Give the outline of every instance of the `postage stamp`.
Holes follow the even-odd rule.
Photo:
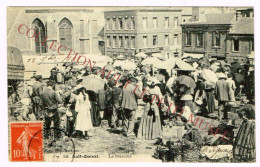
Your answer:
[[[10,153],[11,161],[43,161],[43,140],[42,135],[43,123],[41,122],[16,122],[14,123],[10,123],[10,148],[11,146]]]

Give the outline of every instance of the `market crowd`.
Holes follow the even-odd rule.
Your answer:
[[[122,134],[128,137],[136,137],[140,139],[149,140],[155,139],[162,136],[164,126],[167,126],[167,120],[172,119],[178,119],[177,114],[182,113],[180,120],[189,130],[193,125],[188,121],[191,114],[219,120],[228,124],[232,124],[232,120],[229,116],[229,112],[234,109],[243,122],[233,142],[234,148],[234,155],[244,159],[253,159],[255,158],[254,87],[254,66],[248,62],[243,64],[235,60],[233,63],[228,63],[223,60],[210,60],[206,58],[199,59],[188,57],[182,59],[176,58],[172,58],[164,62],[158,58],[151,56],[146,58],[144,56],[134,60],[117,60],[109,61],[104,68],[96,67],[92,69],[88,67],[78,68],[76,64],[71,62],[64,63],[60,66],[58,65],[50,71],[50,77],[46,79],[39,75],[34,75],[30,81],[25,82],[24,94],[21,98],[22,103],[26,105],[30,108],[22,113],[23,119],[26,120],[32,119],[28,115],[33,114],[36,120],[44,120],[45,129],[52,127],[56,127],[63,128],[69,137],[89,139],[91,136],[91,130],[94,127],[108,127],[114,129],[122,129]],[[143,105],[143,114],[136,128],[136,113],[139,105]],[[60,137],[60,132],[56,131],[54,134],[56,139]],[[175,65],[168,68],[167,64],[163,64],[167,61]],[[49,138],[48,130],[44,137]],[[159,67],[157,61],[162,64]],[[150,63],[145,60],[150,59]]]

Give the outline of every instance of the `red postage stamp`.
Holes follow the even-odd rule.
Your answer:
[[[41,122],[17,122],[15,123],[10,123],[10,145],[11,147],[10,152],[11,156],[11,161],[43,161],[43,139],[42,135],[43,131],[42,132],[43,127],[43,123]]]

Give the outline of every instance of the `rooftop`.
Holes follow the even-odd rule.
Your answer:
[[[228,25],[232,24],[232,21],[235,16],[232,12],[231,14],[205,14],[204,19],[202,16],[200,21],[191,22],[183,24],[181,25],[208,25],[213,24],[211,25],[222,24],[230,24]]]
[[[106,11],[104,13],[120,12],[182,12],[182,9],[134,9],[132,10],[120,10]]]
[[[254,19],[252,18],[246,18],[242,19],[234,24],[230,32],[230,34],[254,34]]]
[[[95,11],[93,10],[78,7],[66,8],[59,8],[51,7],[47,7],[45,8],[29,8],[25,9],[25,12],[28,13],[50,13],[65,12],[81,12],[92,13]]]

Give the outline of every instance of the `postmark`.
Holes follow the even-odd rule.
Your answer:
[[[43,129],[43,123],[41,122],[15,122],[11,123],[10,124],[10,148],[11,146],[10,153],[11,161],[25,161],[23,162],[30,161],[43,161],[43,143],[42,132],[38,133],[36,133]],[[30,148],[29,145],[30,141],[31,143]]]
[[[34,134],[29,142],[28,148],[30,149],[34,144],[37,140],[39,134],[44,134],[44,161],[49,162],[73,162],[73,161],[75,157],[75,145],[72,138],[68,137],[68,136],[65,130],[55,127],[51,127],[49,128],[45,128],[41,129]],[[54,133],[58,134],[58,137],[54,135],[56,134]],[[29,156],[31,154],[30,150],[29,152]]]

